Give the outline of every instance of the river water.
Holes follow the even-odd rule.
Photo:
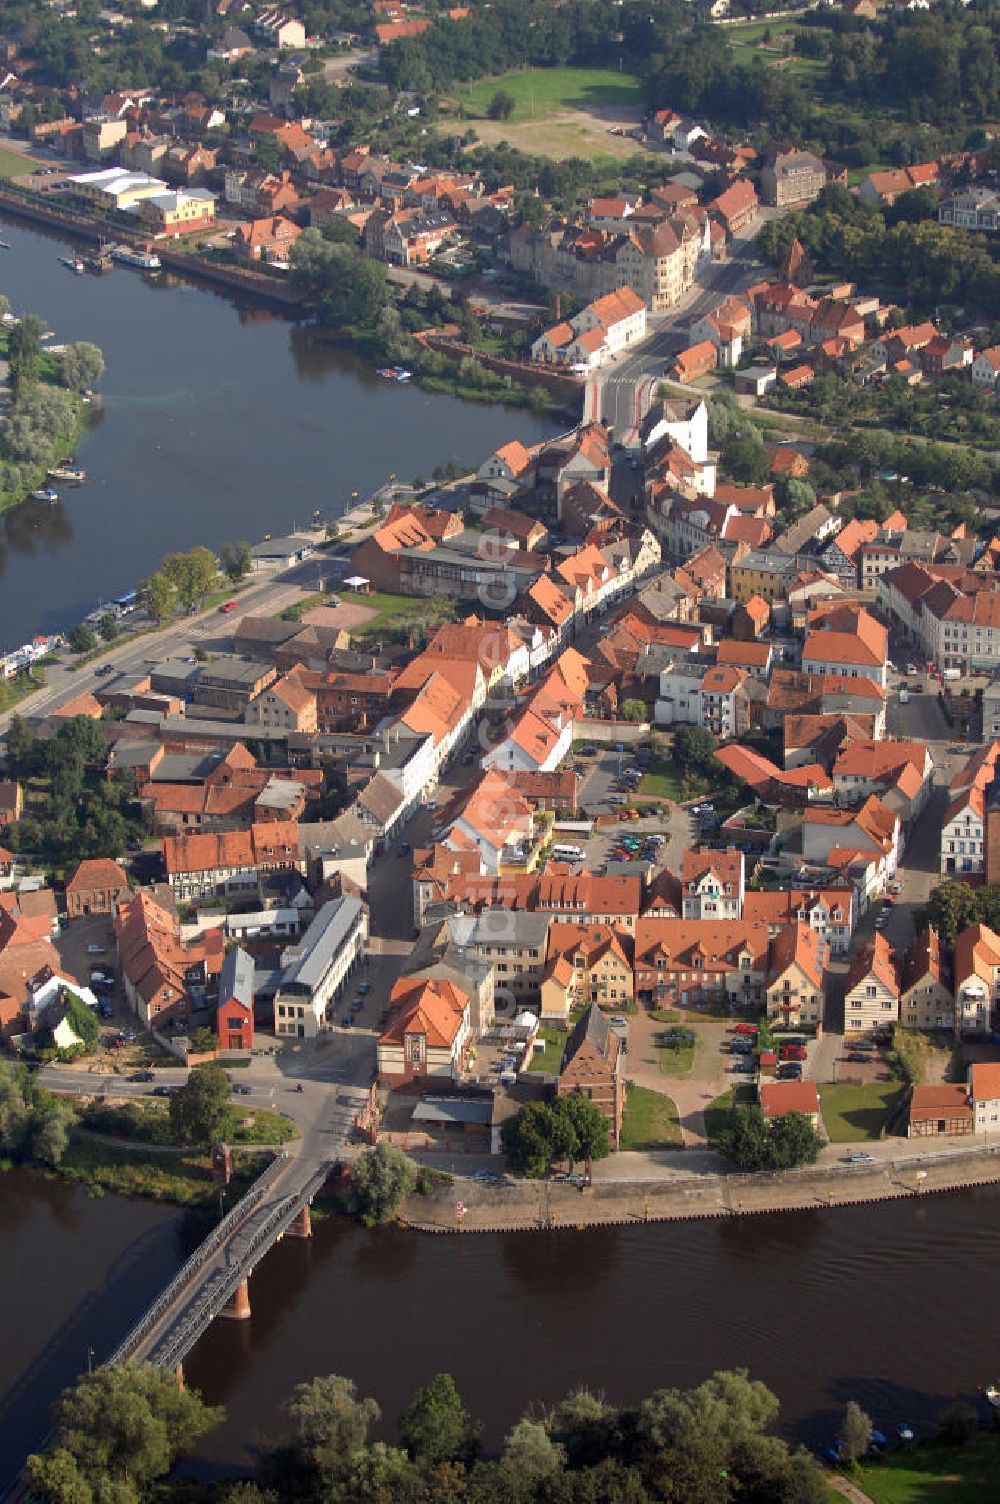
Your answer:
[[[0,288],[16,312],[38,312],[61,341],[91,340],[104,350],[103,411],[76,451],[89,479],[80,490],[65,489],[59,507],[30,502],[8,514],[0,533],[0,652],[38,632],[69,627],[102,600],[128,590],[170,550],[280,534],[312,518],[314,509],[339,516],[355,490],[365,496],[394,474],[409,481],[453,457],[472,463],[511,438],[533,443],[556,431],[554,420],[517,409],[471,404],[381,380],[349,351],[333,348],[281,316],[165,274],[153,279],[123,266],[104,276],[75,276],[58,262],[68,243],[9,219],[0,219],[10,251],[0,251]]]

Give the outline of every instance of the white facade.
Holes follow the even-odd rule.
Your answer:
[[[940,845],[940,872],[942,876],[979,874],[983,873],[985,860],[984,823],[983,817],[970,800],[952,815],[942,827]]]
[[[348,979],[362,963],[367,935],[367,921],[364,908],[357,899],[343,897],[323,905],[300,941],[282,952],[283,975],[275,998],[275,1032],[280,1036],[308,1039],[337,1026],[336,1005],[342,1000]]]
[[[708,458],[708,411],[705,403],[701,401],[688,417],[677,419],[662,418],[646,436],[645,445],[647,454],[665,437],[669,436],[674,443],[684,450],[696,464],[704,464]]]
[[[995,347],[990,351],[977,354],[970,367],[972,382],[994,391],[1000,384],[1000,348]]]

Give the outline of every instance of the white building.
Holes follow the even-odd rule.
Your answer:
[[[313,1038],[337,1025],[336,1007],[343,999],[349,979],[361,965],[367,938],[367,919],[363,905],[353,897],[341,897],[323,905],[299,942],[285,949],[282,955],[283,972],[275,998],[275,1033],[281,1036],[303,1039]]]

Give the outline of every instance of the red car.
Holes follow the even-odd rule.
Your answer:
[[[222,613],[229,613],[237,609],[238,603],[236,600],[229,600],[219,606],[218,610]]]
[[[747,1035],[757,1035],[757,1026],[753,1024],[745,1022],[739,1022],[734,1027],[734,1032],[738,1034]]]
[[[799,1044],[782,1044],[779,1049],[779,1059],[783,1061],[806,1061],[808,1057],[806,1047]]]

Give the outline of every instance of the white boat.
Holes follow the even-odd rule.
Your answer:
[[[59,256],[59,262],[79,275],[83,273],[84,269],[84,264],[81,258],[74,256]]]
[[[11,244],[5,240],[0,239],[0,249],[8,250],[12,248]]]
[[[47,473],[50,480],[73,484],[82,484],[86,479],[86,470],[67,464],[50,468]]]
[[[983,1393],[989,1405],[995,1409],[1000,1410],[1000,1387],[993,1383],[991,1383],[983,1387]]]
[[[134,249],[125,245],[118,245],[110,253],[112,259],[124,264],[148,271],[160,270],[161,266],[160,259],[155,253],[143,250]]]
[[[47,502],[51,504],[57,503],[59,499],[58,493],[50,487],[41,487],[31,493],[32,499]]]

